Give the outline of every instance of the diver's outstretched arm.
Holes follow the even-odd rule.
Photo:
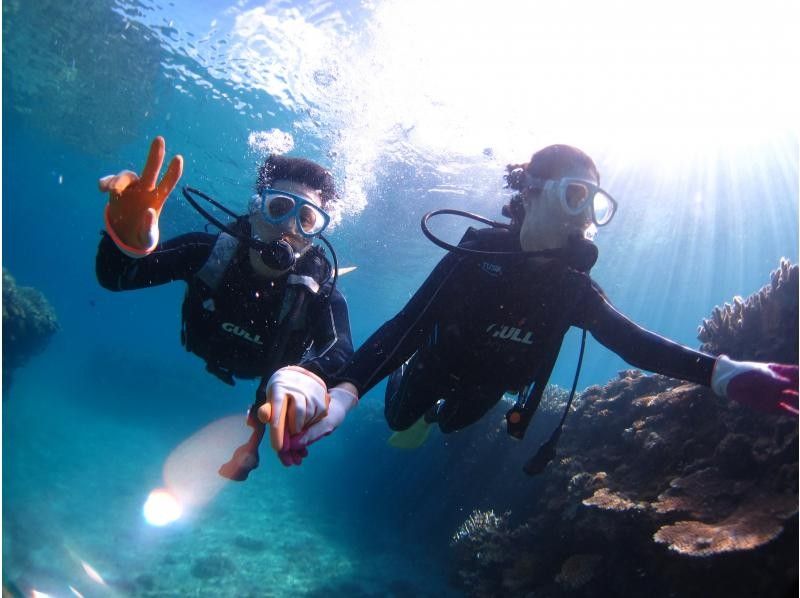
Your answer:
[[[794,365],[785,365],[738,361],[734,361],[723,355],[716,357],[696,351],[665,338],[641,327],[616,310],[603,296],[585,324],[599,342],[619,355],[629,363],[640,368],[711,387],[717,395],[742,403],[753,409],[779,414],[798,414],[798,367]]]
[[[188,281],[205,263],[212,250],[216,237],[210,233],[193,232],[176,237],[158,245],[154,251],[142,258],[132,258],[122,252],[107,233],[103,233],[98,248],[96,259],[96,276],[101,286],[112,291],[130,290],[155,286],[178,280]]]

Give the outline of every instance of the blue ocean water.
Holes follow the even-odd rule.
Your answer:
[[[780,121],[797,98],[770,75],[786,58],[778,41],[740,68],[757,79],[747,99],[729,79],[716,80],[717,111],[691,64],[661,74],[674,77],[669,88],[647,92],[650,76],[640,73],[644,85],[619,88],[619,67],[610,62],[577,72],[572,65],[601,60],[590,48],[570,59],[561,55],[563,79],[548,56],[519,58],[516,41],[488,35],[514,25],[491,11],[450,13],[414,2],[167,2],[110,1],[3,3],[3,264],[22,285],[37,287],[55,307],[61,327],[46,350],[18,372],[3,402],[3,578],[28,593],[103,595],[203,596],[370,595],[412,596],[457,593],[447,582],[447,541],[474,507],[506,509],[516,498],[502,495],[502,480],[487,480],[485,491],[459,492],[436,474],[449,460],[443,437],[416,454],[397,453],[387,446],[380,384],[333,436],[315,447],[303,467],[286,470],[267,453],[248,483],[227,486],[190,519],[162,529],[147,526],[140,511],[149,491],[162,484],[162,465],[177,445],[211,422],[246,411],[255,385],[242,382],[232,389],[213,378],[179,344],[181,284],[113,295],[96,284],[94,262],[105,200],[96,187],[98,177],[125,169],[140,171],[151,138],[164,135],[168,153],[185,157],[184,183],[206,190],[238,210],[247,204],[260,160],[271,149],[309,157],[331,168],[342,186],[343,208],[331,236],[342,264],[359,266],[339,283],[348,301],[356,346],[403,305],[443,254],[420,234],[419,219],[430,208],[457,207],[499,219],[505,163],[526,161],[537,148],[558,141],[580,145],[596,158],[604,185],[621,203],[618,217],[596,236],[601,258],[592,274],[621,312],[662,335],[697,348],[696,328],[713,306],[759,289],[781,257],[798,258],[798,148],[796,132]],[[606,382],[627,364],[591,340],[579,387]],[[205,225],[176,192],[161,215],[162,239]],[[579,338],[573,331],[566,340],[552,382],[568,387],[574,370]],[[469,223],[451,219],[436,225],[441,236],[455,241]],[[430,34],[449,30],[449,46]],[[511,85],[506,69],[522,76]],[[588,70],[601,70],[604,86]]]

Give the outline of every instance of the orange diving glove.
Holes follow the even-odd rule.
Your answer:
[[[165,142],[163,137],[158,136],[152,142],[147,160],[140,178],[133,171],[123,171],[116,175],[110,175],[99,179],[99,189],[103,192],[108,192],[110,197],[105,209],[105,220],[106,230],[121,251],[132,258],[144,257],[154,250],[159,240],[158,220],[165,201],[180,179],[183,168],[183,158],[179,155],[173,157],[162,180],[158,184],[158,178],[165,156]]]

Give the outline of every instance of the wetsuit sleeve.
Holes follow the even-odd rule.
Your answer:
[[[187,280],[201,268],[210,254],[215,239],[214,235],[198,232],[182,235],[159,244],[152,253],[142,258],[134,259],[121,252],[107,233],[103,232],[96,258],[96,273],[99,284],[109,290],[115,291],[130,290],[155,286],[178,280]]]
[[[309,314],[309,324],[312,329],[314,348],[308,360],[301,361],[299,365],[315,373],[328,383],[334,373],[340,370],[353,354],[353,348],[347,303],[344,296],[335,288],[329,301],[324,301]]]
[[[423,344],[437,319],[443,305],[446,305],[447,284],[464,258],[450,252],[438,264],[414,295],[396,316],[382,325],[358,350],[342,371],[336,377],[336,382],[351,382],[358,390],[361,397],[382,379],[387,376],[413,355],[416,350]]]
[[[645,329],[639,326],[614,308],[598,288],[592,287],[589,300],[593,305],[588,311],[589,317],[580,325],[592,333],[594,338],[635,367],[703,385],[709,386],[715,360],[712,356],[693,350]]]

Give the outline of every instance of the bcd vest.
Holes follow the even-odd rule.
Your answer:
[[[218,237],[207,260],[189,283],[182,306],[181,342],[187,350],[204,359],[207,370],[229,384],[234,384],[234,376],[241,378],[259,378],[270,375],[278,367],[299,361],[311,343],[311,332],[307,324],[308,301],[297,303],[301,309],[291,309],[301,294],[325,297],[319,288],[331,269],[321,249],[313,247],[307,251],[290,274],[273,280],[257,279],[244,268],[243,261],[248,259],[247,250],[237,238],[223,232]],[[279,344],[274,341],[279,337],[283,339]],[[286,321],[291,310],[291,321]]]

